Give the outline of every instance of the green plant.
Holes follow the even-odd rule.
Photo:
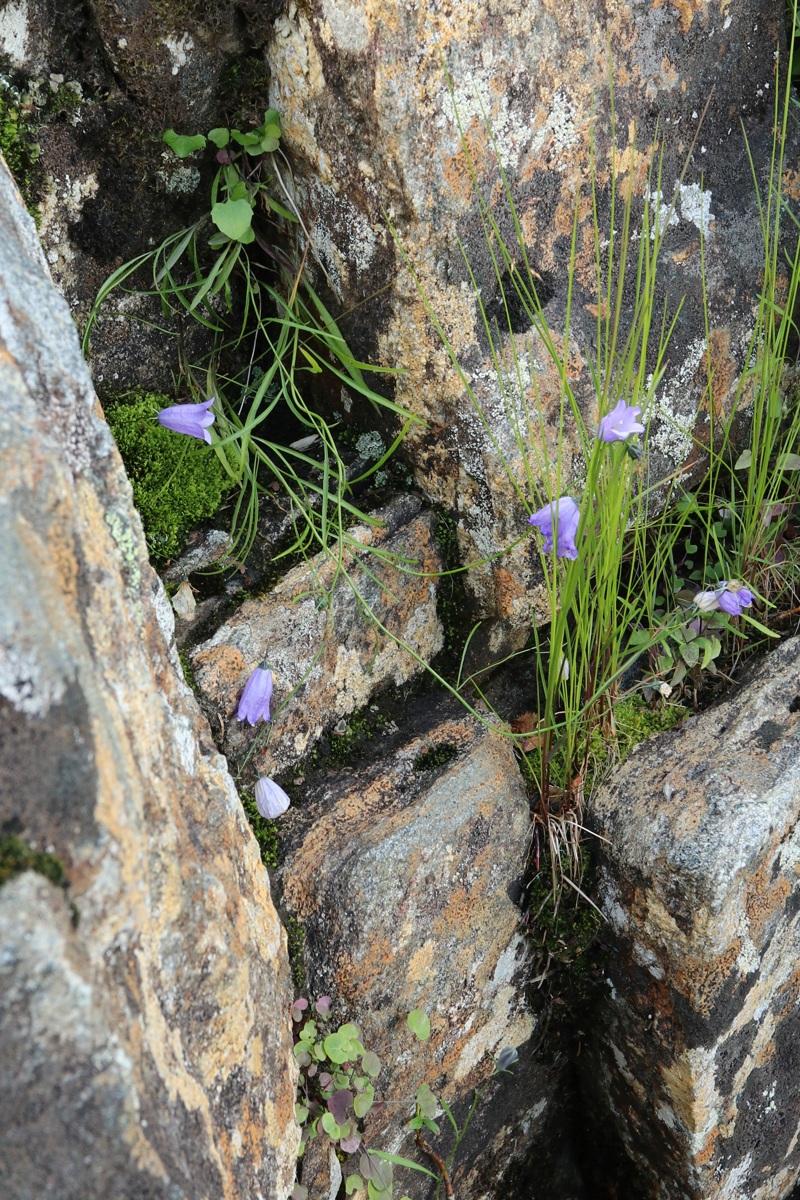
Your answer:
[[[179,551],[187,533],[201,518],[214,516],[230,486],[228,475],[212,449],[197,439],[178,438],[157,423],[156,416],[168,398],[152,393],[128,395],[109,407],[106,414],[133,488],[134,502],[141,516],[151,556],[160,563]]]
[[[165,317],[196,322],[206,331],[212,347],[198,363],[182,362],[189,391],[197,402],[213,396],[215,424],[214,448],[234,490],[232,557],[245,558],[257,534],[260,494],[276,486],[284,495],[293,515],[295,537],[282,554],[326,552],[342,559],[348,545],[347,527],[355,520],[376,524],[351,501],[354,486],[378,475],[402,441],[413,419],[367,383],[364,372],[386,370],[361,363],[351,354],[335,320],[309,279],[303,252],[298,263],[291,257],[284,225],[300,222],[290,192],[290,170],[282,148],[279,115],[271,109],[255,130],[215,128],[206,135],[183,136],[169,129],[163,138],[181,159],[212,145],[216,150],[209,210],[201,219],[115,271],[100,289],[84,333],[83,346],[87,352],[96,315],[112,292],[149,268],[151,286],[136,293],[158,297]],[[401,427],[391,444],[352,478],[336,437],[336,425],[317,410],[311,394],[321,381],[362,397],[387,417],[400,419]],[[280,441],[276,429],[288,434],[287,442]],[[286,205],[274,198],[278,188]]]
[[[40,149],[36,136],[36,125],[31,108],[22,95],[8,80],[0,75],[0,150],[12,175],[15,179],[31,216],[37,217],[41,170],[39,165]]]
[[[453,1195],[449,1171],[470,1125],[485,1087],[476,1090],[464,1123],[459,1127],[447,1103],[436,1098],[425,1082],[417,1089],[413,1114],[408,1123],[419,1147],[436,1166],[436,1172],[401,1156],[381,1151],[367,1144],[362,1123],[376,1104],[375,1085],[382,1068],[379,1058],[364,1047],[358,1026],[349,1022],[333,1028],[330,1022],[331,997],[318,997],[312,1010],[306,997],[297,998],[290,1011],[295,1028],[294,1052],[300,1071],[295,1116],[302,1130],[299,1154],[301,1158],[310,1140],[323,1135],[341,1155],[353,1155],[360,1151],[359,1170],[345,1175],[345,1195],[365,1189],[369,1200],[393,1200],[395,1165],[421,1173],[437,1182],[437,1194],[443,1185],[449,1197]],[[422,1137],[423,1128],[439,1135],[436,1117],[441,1109],[454,1130],[454,1142],[446,1161]],[[415,1010],[408,1014],[405,1025],[420,1043],[430,1038],[430,1021],[423,1010]],[[505,1048],[495,1061],[493,1075],[506,1071],[517,1059],[517,1051]],[[292,1191],[293,1200],[308,1200],[308,1189],[298,1183]]]

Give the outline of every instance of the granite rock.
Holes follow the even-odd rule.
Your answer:
[[[767,0],[676,0],[668,4],[639,0],[573,6],[542,0],[469,0],[456,6],[428,0],[408,6],[361,0],[310,0],[278,16],[269,48],[271,102],[282,112],[297,192],[321,267],[346,314],[341,325],[360,355],[405,371],[396,381],[395,398],[421,419],[405,446],[425,494],[457,515],[463,562],[483,563],[467,576],[493,655],[525,642],[531,621],[545,612],[537,556],[522,535],[535,502],[530,477],[561,493],[581,485],[584,469],[571,409],[561,431],[558,410],[565,377],[588,429],[597,421],[597,393],[591,368],[599,329],[591,177],[595,173],[600,241],[610,230],[610,177],[634,196],[634,236],[638,238],[645,197],[666,233],[655,311],[674,313],[685,296],[670,345],[669,366],[650,406],[649,468],[654,479],[695,466],[708,428],[707,380],[712,371],[715,411],[730,411],[732,390],[747,352],[763,259],[758,211],[739,120],[744,121],[757,174],[771,161],[775,50],[784,45],[783,15]],[[514,196],[522,239],[553,341],[551,356],[512,291],[508,315],[499,288],[511,269],[497,248],[502,234],[517,268],[523,260],[505,191]],[[482,297],[507,387],[501,388],[476,292]],[[701,235],[712,332],[707,345],[700,266]],[[476,191],[493,214],[498,230],[484,238]],[[456,372],[431,318],[445,331],[464,374]],[[626,281],[624,314],[634,309],[633,280]],[[576,211],[577,247],[575,270],[568,265]],[[508,320],[518,337],[515,360],[508,349]],[[567,333],[567,290],[574,287]]]
[[[172,643],[172,613],[163,588],[151,569],[127,479],[94,395],[68,307],[52,286],[33,225],[4,167],[0,166],[0,387],[0,555],[3,565],[3,602],[0,608],[0,841],[4,857],[12,844],[24,844],[61,862],[69,894],[29,870],[0,887],[0,1049],[4,1078],[0,1099],[0,1191],[6,1200],[134,1200],[252,1200],[289,1195],[295,1171],[294,1078],[287,1010],[291,989],[285,936],[272,904],[267,876],[224,759],[218,755],[195,699],[183,681]]]
[[[408,710],[402,731],[379,751],[377,761],[329,775],[310,788],[304,802],[282,817],[281,834],[287,855],[277,878],[284,912],[304,930],[303,962],[309,996],[331,995],[335,1022],[356,1021],[365,1046],[377,1053],[384,1067],[375,1088],[378,1099],[404,1100],[368,1117],[365,1134],[371,1146],[407,1156],[430,1167],[406,1129],[417,1087],[425,1081],[463,1121],[475,1088],[487,1082],[494,1056],[505,1046],[519,1047],[520,1061],[512,1074],[492,1080],[459,1155],[453,1180],[457,1196],[472,1200],[512,1195],[502,1185],[503,1172],[536,1154],[544,1159],[548,1118],[558,1106],[562,1070],[537,1062],[532,1052],[538,1027],[525,998],[527,950],[517,901],[527,861],[530,826],[527,798],[510,743],[453,705],[426,707],[422,700]],[[404,1022],[412,1009],[425,1009],[431,1020],[431,1040],[418,1044]],[[425,1177],[397,1169],[397,1189],[419,1200],[429,1194]]]
[[[642,1198],[781,1200],[800,1179],[800,1096],[797,1089],[800,924],[800,639],[791,639],[775,649],[725,703],[638,747],[591,803],[592,828],[610,842],[601,855],[598,899],[616,940],[609,959],[608,994],[594,1020],[588,1070],[595,1077],[590,1089],[604,1119],[611,1120],[640,1172]]]
[[[226,756],[234,762],[249,757],[261,775],[271,776],[303,758],[326,729],[367,702],[380,688],[403,683],[416,676],[441,648],[444,634],[436,611],[436,574],[442,566],[433,536],[431,513],[422,514],[418,497],[398,498],[372,516],[382,524],[350,529],[351,544],[341,558],[333,551],[292,568],[266,596],[245,601],[211,638],[190,651],[196,687],[217,722]],[[271,727],[253,729],[234,720],[240,696],[251,671],[263,661],[272,669],[275,688]]]

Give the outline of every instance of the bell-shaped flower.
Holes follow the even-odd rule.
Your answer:
[[[255,787],[255,798],[258,811],[264,819],[275,819],[286,811],[290,805],[290,799],[280,786],[269,777],[259,777]]]
[[[641,412],[641,407],[626,405],[624,401],[620,400],[612,411],[602,418],[596,430],[596,435],[599,440],[608,443],[615,441],[624,441],[633,434],[644,432],[644,426],[637,419]]]
[[[580,518],[580,510],[575,500],[567,495],[541,508],[528,519],[528,523],[538,528],[544,537],[543,552],[552,552],[555,541],[556,556],[575,559],[579,556],[575,540]]]
[[[162,409],[157,415],[158,422],[164,427],[176,432],[205,440],[210,446],[211,438],[209,427],[214,424],[215,416],[210,410],[215,401],[213,396],[205,402],[192,404],[179,404]]]
[[[739,616],[743,609],[750,606],[753,602],[753,594],[741,580],[723,580],[716,588],[699,592],[694,597],[694,603],[702,613],[708,613],[720,610],[731,616]]]
[[[242,692],[237,712],[237,720],[242,721],[248,721],[250,725],[255,725],[259,720],[270,721],[270,703],[273,691],[273,680],[272,673],[268,668],[256,667],[250,676]]]
[[[744,608],[751,606],[753,602],[753,594],[741,580],[731,580],[722,582],[717,591],[717,601],[720,609],[731,616],[738,616]]]

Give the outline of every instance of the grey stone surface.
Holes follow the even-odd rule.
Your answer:
[[[526,865],[530,825],[527,798],[509,740],[490,732],[455,706],[429,709],[410,708],[404,729],[381,750],[379,761],[321,779],[302,804],[281,820],[287,855],[279,876],[283,909],[302,925],[309,996],[332,995],[336,1022],[354,1020],[362,1030],[364,1045],[378,1053],[383,1065],[375,1095],[394,1102],[366,1120],[368,1144],[431,1165],[419,1152],[404,1126],[413,1113],[413,1097],[423,1080],[449,1103],[462,1122],[474,1092],[493,1070],[491,1056],[506,1046],[520,1047],[520,1063],[512,1075],[492,1081],[456,1163],[453,1186],[462,1200],[508,1197],[501,1178],[514,1163],[547,1156],[548,1121],[562,1105],[563,1065],[544,1066],[532,1055],[537,1023],[526,1004],[526,943],[516,902]],[[406,1028],[405,1016],[416,1007],[427,1011],[432,1025],[430,1042],[418,1044]],[[397,1170],[397,1192],[421,1200],[430,1193],[423,1175]],[[447,747],[452,758],[434,769],[425,769],[424,753]],[[445,1117],[439,1146],[449,1146]]]
[[[69,897],[30,871],[0,887],[0,1062],[0,1192],[5,1200],[183,1200],[247,1200],[288,1195],[295,1171],[294,1080],[286,1010],[291,994],[285,937],[270,899],[268,880],[230,775],[176,663],[170,605],[151,568],[128,482],[96,401],[68,309],[47,275],[32,225],[4,169],[0,168],[0,512],[0,831],[61,860],[69,882]]]
[[[497,278],[510,270],[498,249],[498,232],[483,236],[476,186],[519,268],[523,258],[504,190],[513,193],[526,254],[569,386],[589,430],[597,423],[597,392],[592,373],[598,306],[591,178],[595,162],[600,242],[610,236],[610,176],[617,174],[617,236],[622,194],[632,188],[634,237],[639,238],[645,194],[650,194],[651,216],[668,226],[655,311],[673,314],[686,296],[668,354],[669,365],[650,405],[649,469],[659,477],[696,463],[709,420],[702,398],[711,364],[715,407],[730,410],[731,389],[746,355],[763,261],[757,204],[739,122],[744,120],[757,174],[766,173],[771,155],[775,49],[785,43],[784,15],[770,0],[680,0],[561,5],[535,0],[471,0],[452,7],[428,0],[410,6],[361,0],[313,0],[279,16],[269,51],[272,103],[283,112],[297,190],[319,257],[345,311],[359,314],[343,326],[363,355],[406,370],[396,381],[396,398],[423,419],[406,442],[419,484],[432,499],[457,513],[463,561],[481,564],[466,577],[481,614],[492,621],[481,634],[494,657],[526,640],[532,610],[541,618],[547,608],[524,520],[536,504],[529,475],[559,495],[581,487],[585,469],[571,407],[559,433],[560,374],[509,285],[511,323],[519,338],[516,362],[507,351],[508,324]],[[498,380],[474,289],[479,288],[505,374],[505,395]],[[712,337],[706,346],[700,263],[702,229]],[[464,369],[459,376],[433,325],[432,310]],[[575,270],[568,263],[576,205],[579,211]],[[622,313],[634,311],[633,279],[627,282]],[[573,284],[569,345],[565,344],[568,285]],[[612,72],[618,149],[612,151]],[[711,96],[697,145],[692,142]],[[482,562],[513,544],[510,554]]]
[[[782,1200],[800,1179],[800,1095],[796,1086],[800,988],[800,638],[784,642],[761,662],[750,681],[734,689],[728,701],[639,747],[592,801],[590,823],[608,842],[601,856],[599,901],[615,935],[614,951],[609,960],[608,994],[594,1022],[587,1068],[598,1109],[613,1124],[642,1175],[642,1196],[670,1200],[679,1195],[696,1200]]]

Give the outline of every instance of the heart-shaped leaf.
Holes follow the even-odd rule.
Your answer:
[[[211,217],[213,222],[221,232],[225,234],[234,241],[248,243],[254,241],[254,234],[251,227],[253,212],[249,202],[244,199],[221,201],[212,206]]]
[[[162,140],[168,145],[179,158],[184,158],[195,152],[204,148],[206,144],[206,138],[202,135],[187,136],[178,134],[172,129],[168,129],[162,136]]]

